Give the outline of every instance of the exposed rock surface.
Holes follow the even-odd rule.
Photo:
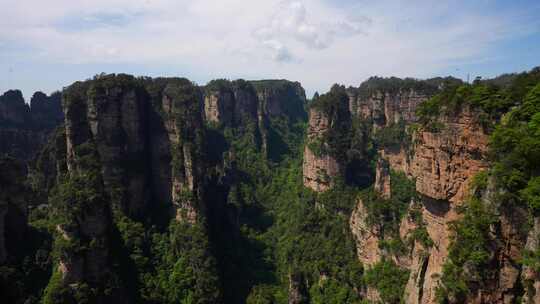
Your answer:
[[[398,122],[402,120],[406,122],[415,122],[417,119],[415,112],[417,105],[429,99],[429,94],[411,89],[404,89],[397,92],[377,91],[367,96],[361,92],[349,91],[349,105],[351,113],[363,119],[372,119],[374,129],[378,129]]]
[[[105,191],[101,174],[97,175],[99,161],[97,157],[97,145],[92,136],[91,128],[88,117],[86,88],[88,88],[88,83],[77,83],[64,90],[64,107],[66,132],[67,166],[69,175],[68,179],[72,180],[77,191],[91,191],[92,197],[80,196],[91,201],[76,201],[58,202],[62,204],[75,204],[73,213],[68,212],[63,221],[56,228],[63,242],[90,242],[90,246],[83,252],[68,250],[60,258],[58,268],[64,284],[77,284],[85,281],[90,283],[94,286],[98,284],[108,276],[112,270],[109,261],[109,253],[110,231],[112,227],[111,211],[104,194]]]
[[[203,155],[203,120],[201,112],[202,96],[198,88],[186,79],[175,78],[167,79],[148,79],[142,82],[128,75],[105,75],[84,83],[77,83],[70,88],[80,91],[80,101],[76,107],[66,104],[66,110],[75,113],[66,119],[66,136],[73,139],[67,141],[67,156],[69,169],[73,166],[74,148],[77,142],[90,140],[95,144],[106,189],[118,208],[130,216],[140,217],[150,208],[149,201],[159,202],[178,213],[184,208],[191,222],[196,215],[195,209],[204,206],[196,206],[203,164],[201,162]]]
[[[377,226],[368,224],[367,218],[368,214],[366,209],[362,200],[358,200],[356,206],[351,215],[349,224],[353,235],[354,235],[357,246],[357,255],[361,263],[367,267],[370,267],[379,262],[382,257],[382,252],[379,247],[379,243],[381,236]]]
[[[444,127],[440,131],[434,132],[425,128],[414,132],[411,145],[402,145],[400,149],[380,149],[376,168],[374,189],[382,198],[389,199],[391,194],[390,170],[403,172],[416,183],[416,189],[420,196],[420,212],[428,234],[434,245],[426,249],[419,241],[414,241],[407,256],[389,256],[399,265],[410,270],[410,275],[405,292],[406,303],[436,303],[435,291],[447,257],[451,236],[448,224],[459,217],[454,208],[464,201],[468,193],[468,185],[472,176],[488,167],[486,159],[488,136],[477,121],[477,113],[466,107],[458,113],[440,116],[439,123]],[[417,122],[416,109],[419,104],[426,101],[438,91],[443,84],[444,78],[424,81],[392,79],[398,86],[388,85],[386,79],[372,78],[357,88],[348,90],[349,110],[361,120],[371,122],[372,132],[392,125],[401,121],[408,125]],[[367,216],[361,200],[351,215],[350,226],[357,243],[357,252],[361,262],[369,266],[379,261],[388,254],[379,249],[380,234],[366,223]],[[400,227],[401,240],[406,240],[416,224],[412,222],[408,216],[403,216]]]
[[[320,155],[316,155],[314,151],[312,151],[308,143],[304,148],[303,175],[304,185],[313,190],[319,192],[325,191],[331,187],[333,178],[340,175],[340,166],[335,157],[327,153]],[[318,142],[327,148],[327,143],[322,139],[328,132],[332,122],[326,113],[317,109],[313,108],[309,112],[309,118],[307,134],[308,142]]]
[[[413,156],[408,174],[416,178],[417,191],[431,198],[439,200],[447,200],[453,203],[462,202],[468,193],[468,181],[478,172],[487,169],[486,155],[488,147],[488,135],[479,124],[474,121],[476,114],[467,107],[456,116],[443,118],[441,122],[444,126],[440,132],[430,132],[425,130],[418,132],[414,138]]]
[[[299,83],[285,80],[271,80],[249,81],[239,80],[231,81],[219,79],[209,82],[204,88],[204,102],[203,106],[205,120],[220,127],[230,127],[244,130],[255,129],[255,144],[268,154],[272,154],[272,149],[269,145],[269,138],[274,120],[284,120],[291,125],[306,118],[304,107],[306,99],[304,90]]]
[[[475,113],[468,108],[464,108],[460,113],[441,117],[440,122],[444,127],[438,132],[433,132],[425,129],[421,129],[413,135],[413,144],[398,151],[384,150],[380,152],[381,157],[386,160],[392,170],[404,172],[416,181],[416,189],[421,196],[422,210],[422,215],[428,234],[434,244],[431,248],[425,248],[416,241],[411,255],[412,263],[410,268],[411,274],[405,291],[407,303],[434,303],[436,299],[435,291],[438,285],[438,281],[448,254],[448,249],[451,239],[451,234],[448,223],[459,218],[455,208],[464,201],[469,192],[468,187],[470,180],[476,173],[488,169],[486,160],[488,136],[475,119]],[[384,176],[382,169],[378,168],[377,176]],[[382,191],[383,195],[385,187],[379,186]]]

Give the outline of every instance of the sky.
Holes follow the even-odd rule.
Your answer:
[[[315,91],[325,92],[335,83],[356,86],[372,75],[423,78],[452,75],[459,78],[492,77],[502,73],[528,70],[540,64],[540,0],[410,0],[406,1],[374,0],[196,0],[0,0],[0,93],[10,89],[20,89],[28,100],[35,91],[51,92],[101,73],[125,73],[148,76],[182,76],[201,84],[216,78],[268,79],[273,78],[300,81],[310,97]]]

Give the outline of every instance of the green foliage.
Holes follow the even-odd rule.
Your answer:
[[[149,294],[154,300],[163,303],[216,303],[220,298],[219,282],[216,275],[215,262],[209,251],[208,240],[203,228],[199,224],[193,225],[177,223],[172,223],[169,229],[170,236],[169,243],[166,236],[154,235],[156,243],[153,252],[159,260],[154,262],[156,266],[156,272],[155,277],[147,282],[148,287],[153,287],[154,291]]]
[[[395,94],[401,91],[406,91],[413,90],[424,94],[431,95],[435,93],[442,86],[453,86],[462,83],[461,80],[452,77],[442,78],[441,77],[424,80],[409,78],[402,79],[394,77],[385,78],[376,76],[370,78],[359,86],[358,93],[361,97],[367,97],[378,92],[388,92],[392,94]]]
[[[380,296],[384,303],[400,303],[403,299],[405,287],[409,276],[409,271],[399,267],[392,261],[383,259],[372,267],[366,270],[364,278],[367,285],[376,288],[379,292]]]
[[[484,170],[477,173],[473,176],[470,186],[477,191],[482,191],[486,189],[488,184],[489,171],[488,170]]]
[[[347,151],[349,151],[351,143],[351,137],[353,133],[351,118],[349,114],[348,103],[348,96],[344,87],[338,85],[334,85],[329,92],[320,96],[316,101],[312,102],[311,107],[320,111],[327,117],[331,123],[331,126],[321,140],[328,145],[328,154],[334,157],[339,161],[346,164],[347,158]]]
[[[311,298],[317,301],[325,301],[329,303],[336,303],[343,300],[343,296],[347,298],[346,302],[351,303],[358,300],[355,289],[360,287],[361,282],[362,270],[356,259],[354,242],[348,228],[348,217],[355,203],[356,193],[355,189],[347,188],[343,183],[339,183],[332,189],[317,196],[301,186],[301,169],[297,167],[289,174],[286,191],[278,180],[272,186],[275,190],[277,205],[277,217],[276,226],[272,229],[273,235],[278,238],[277,249],[277,261],[278,271],[284,276],[291,272],[303,274],[308,281],[315,282],[320,281],[322,273],[330,279],[324,287],[311,286],[309,289]]]
[[[72,304],[76,303],[71,291],[69,287],[63,284],[61,273],[59,271],[55,271],[52,276],[50,280],[49,284],[45,290],[43,298],[43,304],[52,304],[61,303]]]
[[[399,228],[400,221],[406,213],[412,200],[416,197],[416,192],[415,183],[407,178],[402,172],[391,172],[391,198],[387,200],[380,197],[373,189],[364,191],[363,196],[363,201],[368,213],[367,221],[369,225],[378,225],[383,235],[391,236],[396,234]]]
[[[321,279],[318,284],[314,284],[310,289],[309,293],[311,297],[310,298],[310,303],[317,304],[334,304],[349,303],[351,304],[360,303],[360,300],[357,294],[350,287],[342,285],[339,281],[332,279]]]
[[[249,295],[246,300],[246,304],[270,304],[285,303],[287,299],[287,295],[282,293],[278,287],[269,285],[261,284],[263,285],[258,285],[253,287]]]
[[[459,299],[463,299],[469,292],[469,284],[472,282],[482,282],[493,268],[488,267],[492,250],[491,245],[493,241],[490,236],[490,227],[497,221],[496,217],[480,199],[472,196],[467,202],[459,211],[463,218],[449,224],[453,232],[453,236],[449,250],[448,260],[443,267],[443,272],[441,280],[441,285],[437,291],[438,298],[441,300],[448,297]],[[467,269],[466,273],[464,270],[465,266]]]
[[[540,167],[540,121],[540,84],[538,84],[527,94],[522,105],[508,113],[503,119],[500,125],[497,126],[490,138],[490,152],[495,164],[492,173],[499,185],[503,187],[509,191],[508,195],[518,202],[524,199],[535,213],[538,211],[534,201],[536,182],[534,179]],[[516,195],[519,193],[523,194],[520,196]]]
[[[509,77],[506,77],[504,81],[494,80],[483,81],[479,80],[473,82],[473,84],[464,84],[454,83],[444,86],[443,90],[427,101],[421,104],[417,108],[417,115],[420,122],[430,130],[439,131],[441,125],[437,123],[437,119],[442,115],[451,114],[461,110],[462,106],[469,106],[473,109],[477,110],[476,117],[477,121],[487,130],[491,130],[494,124],[502,115],[510,110],[514,106],[518,105],[520,101],[529,98],[537,98],[539,90],[536,91],[536,97],[533,88],[540,80],[540,69],[536,68],[531,71]],[[539,110],[533,106],[529,107],[524,104],[521,108],[520,112],[536,113]],[[527,119],[520,118],[522,121]]]
[[[431,248],[434,244],[427,230],[425,221],[423,219],[421,207],[420,205],[415,203],[410,207],[409,214],[409,218],[412,220],[416,227],[412,232],[407,241],[410,243],[417,241],[421,243],[424,248]]]
[[[377,146],[383,148],[388,149],[399,150],[401,146],[407,147],[411,142],[411,137],[406,130],[405,122],[401,120],[397,123],[394,123],[377,131],[374,135],[374,140]]]
[[[521,191],[521,195],[524,201],[526,201],[531,211],[535,214],[540,214],[540,176],[536,176],[538,177],[531,178],[528,182],[527,186]]]

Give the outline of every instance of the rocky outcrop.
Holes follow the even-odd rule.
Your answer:
[[[340,166],[335,157],[322,151],[324,149],[328,150],[328,145],[324,140],[331,126],[330,118],[323,111],[313,108],[309,112],[309,118],[307,134],[308,142],[315,143],[316,147],[319,151],[313,151],[309,144],[305,146],[304,150],[303,171],[303,180],[306,187],[318,192],[323,192],[330,188],[332,184],[332,179],[340,175]]]
[[[73,165],[74,146],[77,142],[91,140],[96,146],[100,169],[103,176],[105,187],[113,201],[113,206],[131,217],[140,217],[150,208],[149,201],[160,202],[175,212],[178,217],[185,211],[189,220],[193,221],[196,214],[195,210],[204,209],[204,206],[197,206],[204,163],[204,128],[201,110],[202,98],[200,90],[186,79],[175,78],[147,79],[141,81],[129,75],[102,75],[93,80],[73,85],[71,90],[79,90],[81,100],[78,105],[65,104],[66,110],[76,113],[66,120],[66,136],[74,140],[67,142],[68,167]]]
[[[27,213],[28,203],[30,199],[30,192],[25,183],[26,167],[21,162],[9,157],[0,157],[0,251],[0,264],[2,264],[21,247],[21,242],[24,242],[24,237],[27,226]]]
[[[0,96],[0,120],[2,123],[2,125],[22,125],[30,121],[30,107],[26,104],[22,95],[21,91],[17,90],[9,90]]]
[[[171,197],[176,210],[176,219],[191,222],[195,222],[198,216],[205,213],[205,207],[201,199],[202,195],[202,179],[205,165],[204,160],[205,152],[203,119],[200,107],[202,97],[201,92],[186,79],[172,80],[163,90],[163,109],[165,113],[165,125],[168,132],[171,145],[172,161],[171,175],[172,183],[172,193]]]
[[[30,113],[33,125],[37,128],[50,130],[63,123],[64,115],[62,110],[61,99],[61,92],[54,92],[49,96],[39,91],[34,93],[30,101]]]
[[[207,93],[204,98],[204,105],[205,115],[206,121],[216,123],[221,123],[227,125],[232,122],[232,116],[234,104],[233,94],[229,91],[223,91],[223,92],[215,90]]]
[[[53,93],[50,97],[40,92],[36,92],[31,99],[31,106],[28,106],[25,102],[21,92],[17,90],[10,90],[0,96],[0,154],[7,154],[19,159],[28,160],[32,158],[41,148],[46,142],[48,136],[52,130],[63,122],[63,115],[60,103],[60,93]]]
[[[456,208],[465,200],[469,192],[469,182],[475,174],[488,168],[486,158],[488,146],[488,135],[478,122],[478,113],[465,106],[460,112],[440,116],[437,123],[443,127],[439,130],[421,129],[412,134],[412,144],[402,145],[400,149],[383,148],[378,152],[379,158],[376,168],[374,189],[382,199],[390,199],[391,193],[390,170],[402,172],[415,181],[417,191],[420,195],[420,212],[426,231],[434,245],[427,247],[418,241],[414,241],[407,256],[400,257],[390,256],[397,264],[411,271],[404,296],[407,303],[436,303],[435,293],[448,253],[448,248],[451,241],[451,234],[449,223],[459,218]],[[367,95],[365,90],[349,90],[349,109],[360,118],[374,122],[372,127],[375,131],[403,120],[406,125],[418,121],[415,114],[417,105],[427,100],[435,91],[421,91],[414,89],[387,91],[376,90]],[[360,200],[351,216],[350,226],[357,243],[357,250],[360,261],[367,266],[372,265],[388,254],[378,249],[382,237],[375,228],[370,227],[366,222],[365,208]],[[406,241],[416,225],[408,216],[403,216],[400,227],[400,238]],[[513,271],[509,268],[504,271],[508,276],[507,281],[515,282]],[[513,283],[505,283],[501,281],[493,285],[502,288],[503,285],[514,287]],[[512,234],[512,232],[503,230],[501,234]],[[484,301],[489,298],[483,296]],[[492,295],[491,300],[497,298]]]
[[[361,151],[355,149],[353,137],[357,130],[353,126],[351,114],[348,107],[348,98],[345,88],[341,86],[334,85],[329,92],[321,96],[312,102],[309,109],[309,114],[306,143],[304,150],[303,165],[303,178],[304,186],[318,192],[323,192],[330,188],[337,179],[346,179],[349,166],[355,160],[361,162],[363,155]],[[361,172],[361,168],[354,168]]]
[[[104,81],[98,80],[90,84],[86,100],[88,120],[92,138],[96,144],[102,169],[105,185],[110,191],[121,191],[119,205],[127,214],[134,215],[142,214],[145,209],[145,201],[147,198],[146,163],[146,143],[145,132],[147,128],[146,109],[145,99],[148,99],[141,88],[135,83],[124,83],[120,85],[109,85]]]
[[[263,80],[259,81],[250,81],[256,91],[259,103],[259,107],[266,117],[271,118],[283,116],[288,117],[290,121],[294,122],[305,119],[307,118],[305,113],[304,106],[306,99],[304,90],[299,82],[293,82],[285,80]]]
[[[408,303],[436,303],[436,290],[442,271],[445,262],[448,255],[448,248],[451,240],[449,223],[458,218],[454,209],[451,209],[448,203],[444,201],[438,201],[425,197],[422,201],[422,207],[421,211],[427,232],[434,245],[427,248],[415,241],[411,256],[412,262],[410,269],[410,276],[405,291],[405,296]]]
[[[257,111],[259,102],[257,96],[253,87],[250,83],[243,80],[230,81],[226,80],[215,80],[208,83],[204,88],[204,112],[206,121],[215,123],[220,126],[229,127],[234,127],[238,126],[244,122],[257,122]]]
[[[417,122],[416,109],[419,104],[429,99],[447,85],[461,83],[461,81],[452,77],[421,80],[408,78],[402,79],[393,77],[389,78],[371,77],[360,85],[358,88],[348,88],[349,104],[350,113],[362,119],[371,121],[373,129],[376,130],[401,121],[408,123]]]
[[[290,126],[299,121],[307,119],[304,107],[306,100],[304,90],[298,82],[292,82],[285,80],[271,80],[249,81],[240,80],[230,81],[222,79],[210,81],[204,88],[204,102],[203,106],[205,121],[220,128],[228,127],[234,129],[241,134],[248,132],[253,132],[252,137],[253,144],[259,148],[270,158],[275,158],[279,159],[279,155],[275,155],[275,151],[279,151],[283,147],[276,147],[278,144],[268,139],[274,127],[274,121],[284,122]]]
[[[71,245],[59,249],[62,253],[59,261],[58,270],[61,274],[63,284],[69,285],[87,282],[94,286],[98,285],[112,274],[112,269],[110,263],[110,232],[112,227],[111,210],[105,192],[98,154],[98,147],[93,138],[89,118],[87,95],[88,83],[77,83],[64,90],[64,102],[66,145],[68,175],[66,183],[59,187],[70,187],[60,193],[55,203],[55,207],[61,212],[63,221],[57,225],[58,238],[61,240],[60,244],[66,243]],[[85,246],[85,250],[80,250],[81,246]],[[77,193],[81,194],[73,198]]]
[[[352,114],[365,120],[371,120],[373,123],[373,128],[376,130],[390,125],[402,121],[409,123],[417,121],[415,112],[418,105],[431,97],[433,93],[429,93],[413,90],[415,89],[401,89],[396,92],[380,90],[369,93],[361,89],[349,89],[348,93],[349,97],[349,107]]]
[[[369,225],[367,220],[368,214],[363,202],[360,198],[357,202],[356,206],[351,215],[349,222],[350,228],[356,242],[357,248],[357,255],[360,262],[366,267],[371,267],[381,260],[383,254],[379,246],[379,242],[381,239],[381,234],[377,226],[373,225]]]
[[[411,303],[432,303],[436,301],[435,291],[448,253],[448,249],[451,239],[451,232],[448,224],[459,218],[455,208],[465,200],[469,192],[470,179],[477,173],[487,169],[488,165],[486,159],[488,143],[488,135],[477,122],[476,113],[469,108],[464,108],[459,114],[442,116],[439,121],[443,128],[437,132],[422,129],[413,135],[413,143],[411,147],[405,147],[398,151],[382,151],[381,156],[389,163],[391,170],[402,171],[415,180],[417,193],[421,194],[422,214],[426,229],[434,245],[429,248],[424,248],[416,242],[411,256],[412,260],[411,275],[406,288],[407,301]]]
[[[455,204],[463,201],[468,193],[469,180],[478,172],[487,169],[486,157],[488,146],[488,135],[476,120],[476,113],[466,106],[458,115],[443,117],[440,122],[444,127],[438,132],[431,132],[427,130],[421,130],[412,138],[415,143],[411,149],[413,151],[408,174],[416,179],[416,188],[419,193],[436,200],[446,200]]]

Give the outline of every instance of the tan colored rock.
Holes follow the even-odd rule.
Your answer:
[[[356,242],[357,254],[359,261],[366,267],[371,267],[381,260],[382,256],[382,253],[379,247],[380,233],[376,226],[370,226],[367,222],[367,211],[361,199],[358,199],[357,204],[351,215],[349,222],[349,225]]]
[[[463,202],[468,193],[468,185],[470,180],[477,172],[485,170],[488,166],[485,158],[488,147],[488,136],[474,120],[474,114],[469,108],[465,108],[457,117],[443,119],[444,127],[440,132],[436,133],[423,130],[419,131],[414,137],[413,155],[408,174],[416,178],[416,187],[418,192],[431,198],[439,200],[447,200],[453,203]]]
[[[323,192],[329,189],[332,185],[332,178],[338,176],[340,171],[339,169],[339,165],[335,159],[329,155],[325,155],[321,157],[317,157],[306,145],[304,151],[303,170],[304,174],[303,176],[304,186],[318,192]]]
[[[232,117],[233,109],[233,95],[229,92],[212,92],[204,97],[204,107],[205,117],[207,121],[226,124],[230,123]]]
[[[391,169],[403,172],[416,181],[416,189],[422,196],[422,213],[427,231],[434,244],[431,248],[425,248],[416,241],[409,260],[403,258],[399,264],[406,267],[409,262],[410,275],[405,294],[407,303],[417,303],[421,304],[436,303],[435,291],[438,285],[443,266],[447,258],[451,235],[448,223],[459,218],[454,208],[465,200],[469,192],[468,186],[472,177],[478,172],[488,168],[486,160],[488,136],[476,122],[476,113],[465,107],[457,116],[442,117],[440,121],[445,127],[438,133],[422,130],[413,135],[413,145],[408,149],[403,148],[398,151],[380,151],[381,158],[387,161]],[[415,120],[412,109],[404,109],[410,104],[412,108],[425,97],[409,95],[404,103],[394,108],[385,106],[385,118],[395,122],[400,119]],[[497,288],[506,289],[513,285],[516,276],[515,269],[503,266]],[[356,244],[360,253],[366,247],[371,248],[376,241],[365,237]],[[400,234],[403,240],[411,229],[411,224],[403,220],[400,229]],[[382,170],[378,170],[379,179],[375,186],[380,193],[385,193]],[[492,300],[506,298],[503,291],[499,296],[488,298]],[[395,100],[387,105],[401,104],[399,100]],[[375,259],[365,257],[360,259],[366,261]],[[392,98],[385,95],[385,100]],[[485,295],[481,299],[488,299]],[[396,115],[402,115],[396,119]]]
[[[322,156],[318,156],[310,149],[309,144],[305,146],[303,164],[303,180],[306,187],[318,192],[323,192],[330,188],[332,184],[332,179],[340,174],[340,167],[336,159],[326,153]],[[309,124],[307,132],[308,142],[318,140],[324,137],[330,126],[329,118],[322,112],[312,108],[309,113]]]
[[[355,115],[363,119],[373,119],[373,129],[376,130],[381,128],[398,122],[402,120],[407,123],[417,122],[416,109],[419,104],[429,99],[430,95],[410,89],[411,90],[400,90],[396,92],[385,92],[379,91],[367,96],[359,96],[353,91],[349,91],[349,110]]]
[[[405,289],[406,303],[417,303],[421,304],[436,303],[436,297],[435,292],[438,285],[444,263],[448,254],[448,247],[450,243],[450,233],[448,223],[457,219],[457,215],[454,209],[451,209],[448,202],[441,201],[425,198],[423,202],[422,214],[426,227],[428,233],[434,244],[431,248],[425,248],[417,242],[415,242],[412,256],[412,263],[410,269],[410,277]]]

